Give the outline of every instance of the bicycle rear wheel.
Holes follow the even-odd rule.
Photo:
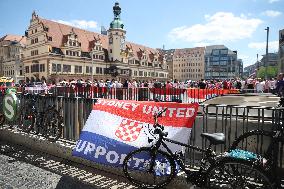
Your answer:
[[[174,159],[170,155],[165,152],[159,150],[155,152],[150,149],[152,148],[147,147],[143,147],[132,152],[127,155],[124,160],[123,165],[123,170],[126,177],[135,185],[142,188],[160,188],[165,186],[170,183],[170,182],[174,177],[176,168]]]
[[[61,136],[62,134],[63,124],[63,120],[59,113],[56,109],[50,109],[45,113],[43,121],[44,125],[44,131],[45,129],[44,135],[49,141],[54,142],[58,140]]]
[[[237,138],[235,140],[230,147],[230,150],[238,149],[242,149],[244,150],[253,152],[261,155],[266,152],[267,148],[268,150],[268,145],[266,144],[270,144],[272,142],[274,134],[273,132],[261,130],[252,130],[254,131],[250,131],[241,135]]]
[[[272,189],[274,188],[266,172],[260,167],[253,165],[253,162],[241,159],[231,158],[223,158],[218,164],[214,166],[209,168],[207,174],[206,187],[214,189],[220,188],[229,189],[235,188],[233,189]]]

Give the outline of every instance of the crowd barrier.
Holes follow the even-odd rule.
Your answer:
[[[29,87],[16,89],[18,92],[35,93],[47,93],[47,91],[53,94],[53,96],[61,96],[71,98],[75,97],[90,98],[98,98],[115,99],[124,100],[147,101],[157,99],[164,101],[172,101],[178,99],[185,103],[197,102],[200,103],[218,96],[228,94],[237,94],[241,92],[237,89],[204,89],[190,88],[186,89],[172,88],[118,88],[96,87],[73,87],[57,86],[50,88],[33,88]]]

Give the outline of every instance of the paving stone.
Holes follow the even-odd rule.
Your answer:
[[[80,165],[72,162],[67,162],[60,158],[26,148],[18,145],[12,144],[2,141],[0,141],[0,189],[73,189],[82,189],[121,188],[121,186],[125,186],[125,188],[134,188],[125,178],[109,173],[85,166]]]

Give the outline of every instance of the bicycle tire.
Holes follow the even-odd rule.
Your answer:
[[[35,121],[35,117],[34,113],[31,108],[30,108],[26,106],[25,106],[21,108],[19,118],[19,128],[24,132],[25,132],[29,133],[33,128]]]
[[[127,179],[137,187],[153,189],[154,188],[161,188],[169,184],[175,175],[176,165],[174,160],[168,153],[158,150],[155,158],[151,158],[152,149],[149,147],[143,147],[129,153],[125,158],[123,162],[123,171]],[[137,159],[143,161],[144,158],[143,166],[138,167],[141,163],[137,164]],[[149,183],[147,182],[151,179],[150,176],[154,178],[154,182],[154,183]],[[146,170],[151,167],[151,163],[153,170]],[[155,182],[156,180],[162,181],[156,184]],[[133,160],[136,161],[133,167]],[[133,177],[137,175],[137,179]],[[154,162],[153,165],[151,162]]]
[[[61,136],[62,135],[63,123],[63,119],[59,112],[55,109],[53,108],[49,110],[44,114],[43,122],[44,126],[44,135],[49,141],[54,142],[58,140]]]
[[[31,132],[33,134],[37,135],[42,134],[42,136],[44,132],[43,129],[43,125],[42,127],[43,123],[43,115],[41,114],[37,114],[37,117],[36,115],[35,120],[33,128]]]
[[[229,149],[232,150],[239,148],[244,150],[248,150],[248,144],[246,143],[253,143],[252,140],[258,137],[258,138],[262,136],[263,137],[267,137],[271,140],[273,139],[274,133],[275,132],[260,130],[253,130],[248,132],[247,132],[241,135],[237,138],[236,138],[232,144]],[[251,151],[250,149],[249,151]]]
[[[5,115],[2,113],[0,113],[0,125],[3,125],[5,121]]]
[[[230,147],[229,150],[241,149],[243,150],[252,152],[259,155],[268,160],[269,160],[269,166],[274,166],[271,164],[277,164],[277,161],[271,157],[273,157],[275,152],[273,148],[271,148],[270,144],[272,144],[273,138],[275,134],[271,131],[257,130],[252,130],[241,135],[237,138],[235,140]]]
[[[254,165],[252,161],[242,159],[227,157],[223,157],[218,163],[214,165],[209,168],[206,174],[206,187],[211,189],[224,188],[224,189],[228,188],[251,189],[249,188],[258,189],[273,189],[274,187],[269,176],[267,172],[265,172],[261,166]]]

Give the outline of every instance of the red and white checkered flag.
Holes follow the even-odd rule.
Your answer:
[[[134,120],[127,119],[123,119],[119,126],[115,132],[115,135],[119,138],[124,141],[129,142],[135,141],[138,137],[140,133],[141,129],[142,131],[143,124],[142,122],[138,122]]]

